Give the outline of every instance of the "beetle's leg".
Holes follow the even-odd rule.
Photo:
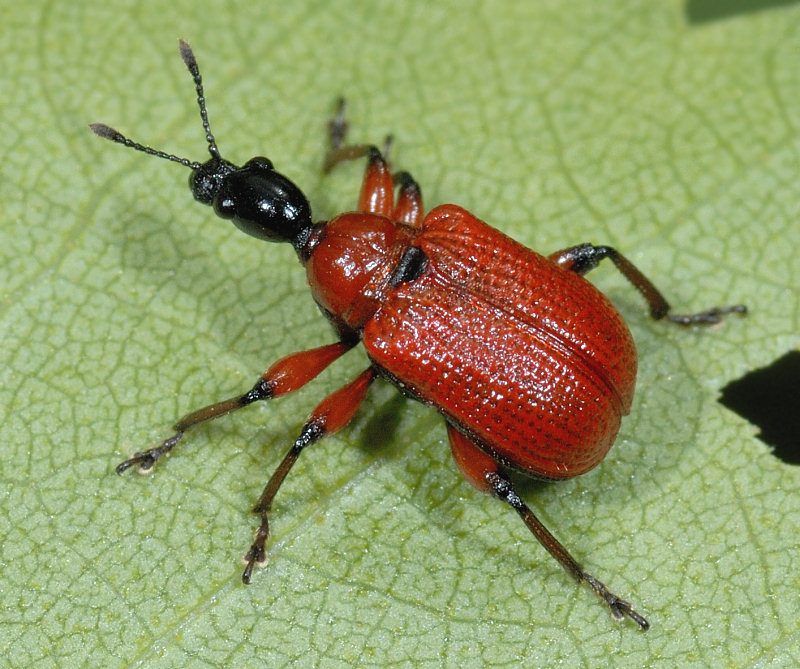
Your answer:
[[[323,172],[327,173],[340,163],[359,159],[365,156],[374,146],[370,144],[344,144],[349,128],[349,124],[346,119],[345,112],[345,99],[341,97],[337,100],[335,116],[328,122],[328,133],[330,146],[323,163]],[[388,155],[393,142],[393,137],[388,134],[384,141],[383,156],[387,163],[389,162]]]
[[[394,181],[388,165],[379,150],[372,145],[367,151],[368,161],[363,180],[357,206],[358,211],[390,216],[394,208]]]
[[[595,246],[591,244],[583,244],[562,250],[549,256],[549,259],[564,268],[582,275],[595,268],[604,258],[610,258],[617,268],[634,286],[642,294],[649,306],[651,317],[657,320],[664,318],[680,325],[709,324],[720,323],[721,316],[731,313],[747,313],[747,307],[743,305],[736,305],[724,307],[716,307],[698,313],[681,315],[670,313],[671,307],[659,290],[624,256],[615,249],[607,246]]]
[[[363,144],[344,144],[348,128],[344,113],[344,102],[342,98],[338,101],[336,114],[329,124],[329,134],[331,147],[327,154],[323,168],[326,173],[341,162],[368,157],[368,162],[357,207],[358,211],[380,214],[390,216],[393,220],[417,227],[421,224],[423,209],[421,191],[416,181],[406,171],[391,175],[387,156],[392,142],[392,136],[387,137],[383,153],[375,145]],[[393,192],[395,186],[399,186],[396,203]]]
[[[583,569],[567,550],[546,528],[519,496],[500,465],[489,455],[484,452],[468,437],[448,423],[447,427],[449,440],[454,458],[461,471],[470,483],[483,492],[490,493],[509,504],[519,515],[536,538],[547,550],[579,583],[585,581],[591,586],[594,591],[609,607],[614,618],[621,619],[626,615],[636,622],[644,631],[650,627],[648,621],[634,610],[631,604],[615,595],[601,582]]]
[[[345,140],[349,127],[345,114],[345,99],[340,97],[337,101],[335,114],[328,124],[328,133],[330,146],[323,163],[323,172],[326,173],[330,171],[340,163],[359,159],[365,156],[371,149],[378,150],[371,144],[345,144]],[[392,138],[387,138],[386,144],[387,150]]]
[[[353,343],[338,342],[317,348],[293,354],[278,361],[266,371],[252,389],[242,395],[218,402],[195,411],[181,418],[174,426],[175,434],[157,446],[145,451],[136,453],[129,459],[119,464],[116,468],[118,474],[136,465],[143,474],[149,472],[159,458],[173,449],[182,437],[186,430],[198,424],[225,415],[259,400],[266,400],[293,392],[299,389],[318,375],[328,366],[351,348]]]
[[[339,97],[336,102],[336,111],[333,117],[328,124],[328,134],[330,145],[329,154],[342,148],[349,129],[349,124],[346,119],[345,112],[346,105],[344,97]],[[327,171],[337,164],[342,160],[347,160],[344,158],[334,161],[329,167],[327,159],[325,171]]]
[[[316,407],[303,427],[299,436],[267,483],[253,511],[260,515],[261,522],[252,545],[244,557],[246,564],[242,577],[243,583],[249,583],[254,567],[265,563],[265,543],[269,536],[269,523],[268,518],[275,495],[304,448],[337,431],[348,424],[364,399],[367,391],[376,374],[375,370],[370,367],[360,374],[355,380],[331,394]]]
[[[396,203],[391,216],[393,220],[418,228],[421,226],[422,219],[424,214],[421,190],[418,184],[408,172],[397,172],[393,177],[394,181],[399,187]]]
[[[324,169],[327,171],[340,162],[347,160],[352,160],[367,156],[368,162],[364,176],[357,206],[357,211],[390,216],[394,209],[394,181],[388,165],[380,151],[374,145],[348,145],[337,149],[332,149],[327,155]]]

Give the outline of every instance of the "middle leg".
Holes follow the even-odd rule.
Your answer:
[[[377,374],[371,366],[365,370],[351,382],[330,395],[317,406],[303,427],[299,436],[286,454],[284,458],[267,483],[252,512],[260,515],[260,524],[256,531],[254,540],[244,559],[246,566],[241,578],[245,584],[250,582],[253,569],[257,565],[263,565],[266,560],[265,544],[270,535],[269,526],[269,516],[274,498],[286,477],[301,453],[306,447],[335,432],[346,426],[352,419],[365,397],[368,389]]]

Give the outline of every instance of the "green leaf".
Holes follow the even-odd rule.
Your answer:
[[[9,666],[360,666],[798,666],[800,470],[777,461],[749,425],[716,403],[724,384],[798,346],[800,119],[800,7],[731,3],[731,11],[699,20],[697,2],[345,2],[50,3],[35,1],[6,8],[2,58],[1,325],[3,359],[0,392],[2,467],[0,647]],[[640,351],[639,393],[611,455],[589,475],[555,485],[523,485],[524,498],[592,573],[634,604],[653,624],[649,633],[614,621],[585,587],[577,588],[507,508],[469,488],[451,463],[442,422],[434,412],[378,385],[351,427],[306,451],[279,494],[273,514],[268,566],[243,587],[240,561],[256,523],[249,510],[313,405],[364,367],[363,353],[354,351],[299,394],[200,427],[148,477],[116,476],[112,467],[127,455],[169,435],[175,417],[243,390],[277,357],[334,339],[312,303],[292,250],[248,239],[191,200],[184,169],[98,140],[85,124],[102,120],[145,143],[198,160],[205,151],[192,85],[177,55],[177,37],[193,43],[205,78],[211,121],[222,151],[235,162],[264,153],[305,189],[320,220],[354,205],[361,167],[354,164],[322,178],[325,124],[338,94],[347,96],[353,140],[377,142],[394,132],[393,161],[420,180],[429,206],[454,201],[543,253],[590,240],[622,249],[683,311],[743,301],[752,312],[716,328],[683,330],[647,320],[643,302],[608,265],[591,274],[629,320]]]

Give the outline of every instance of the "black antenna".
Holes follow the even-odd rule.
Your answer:
[[[201,118],[206,137],[209,152],[213,158],[222,159],[215,140],[211,131],[206,107],[202,80],[195,56],[189,44],[179,39],[179,48],[181,56],[194,81],[197,94],[197,100],[200,110]],[[88,125],[96,135],[142,152],[178,163],[195,170],[201,168],[201,163],[164,152],[131,140],[110,126],[100,123],[93,123]]]
[[[212,157],[219,158],[221,157],[209,124],[201,76],[199,70],[194,54],[189,44],[183,40],[179,40],[179,48],[181,56],[185,64],[192,76],[195,84],[197,95],[197,100],[200,110],[201,117],[208,144],[209,151]]]
[[[178,163],[196,170],[201,167],[200,163],[176,156],[133,141],[126,137],[116,130],[107,125],[100,123],[93,123],[88,126],[96,135],[142,152]]]

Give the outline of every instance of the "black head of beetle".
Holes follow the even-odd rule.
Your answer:
[[[240,167],[222,158],[209,125],[200,73],[193,53],[188,44],[180,41],[181,55],[195,82],[201,115],[211,157],[206,163],[195,162],[134,142],[109,126],[99,123],[91,124],[90,128],[99,136],[149,154],[176,162],[192,169],[188,184],[197,202],[212,206],[218,216],[232,221],[240,230],[259,239],[276,242],[289,242],[302,256],[313,227],[310,205],[302,191],[289,179],[275,170],[270,160],[263,157],[254,157]]]
[[[270,160],[263,157],[254,157],[240,168],[219,157],[212,157],[209,161],[193,169],[189,179],[189,185],[195,199],[201,203],[213,206],[215,213],[222,218],[231,220],[240,230],[259,239],[276,242],[289,241],[298,250],[302,249],[308,239],[312,227],[310,206],[304,194],[292,181],[275,170]]]

